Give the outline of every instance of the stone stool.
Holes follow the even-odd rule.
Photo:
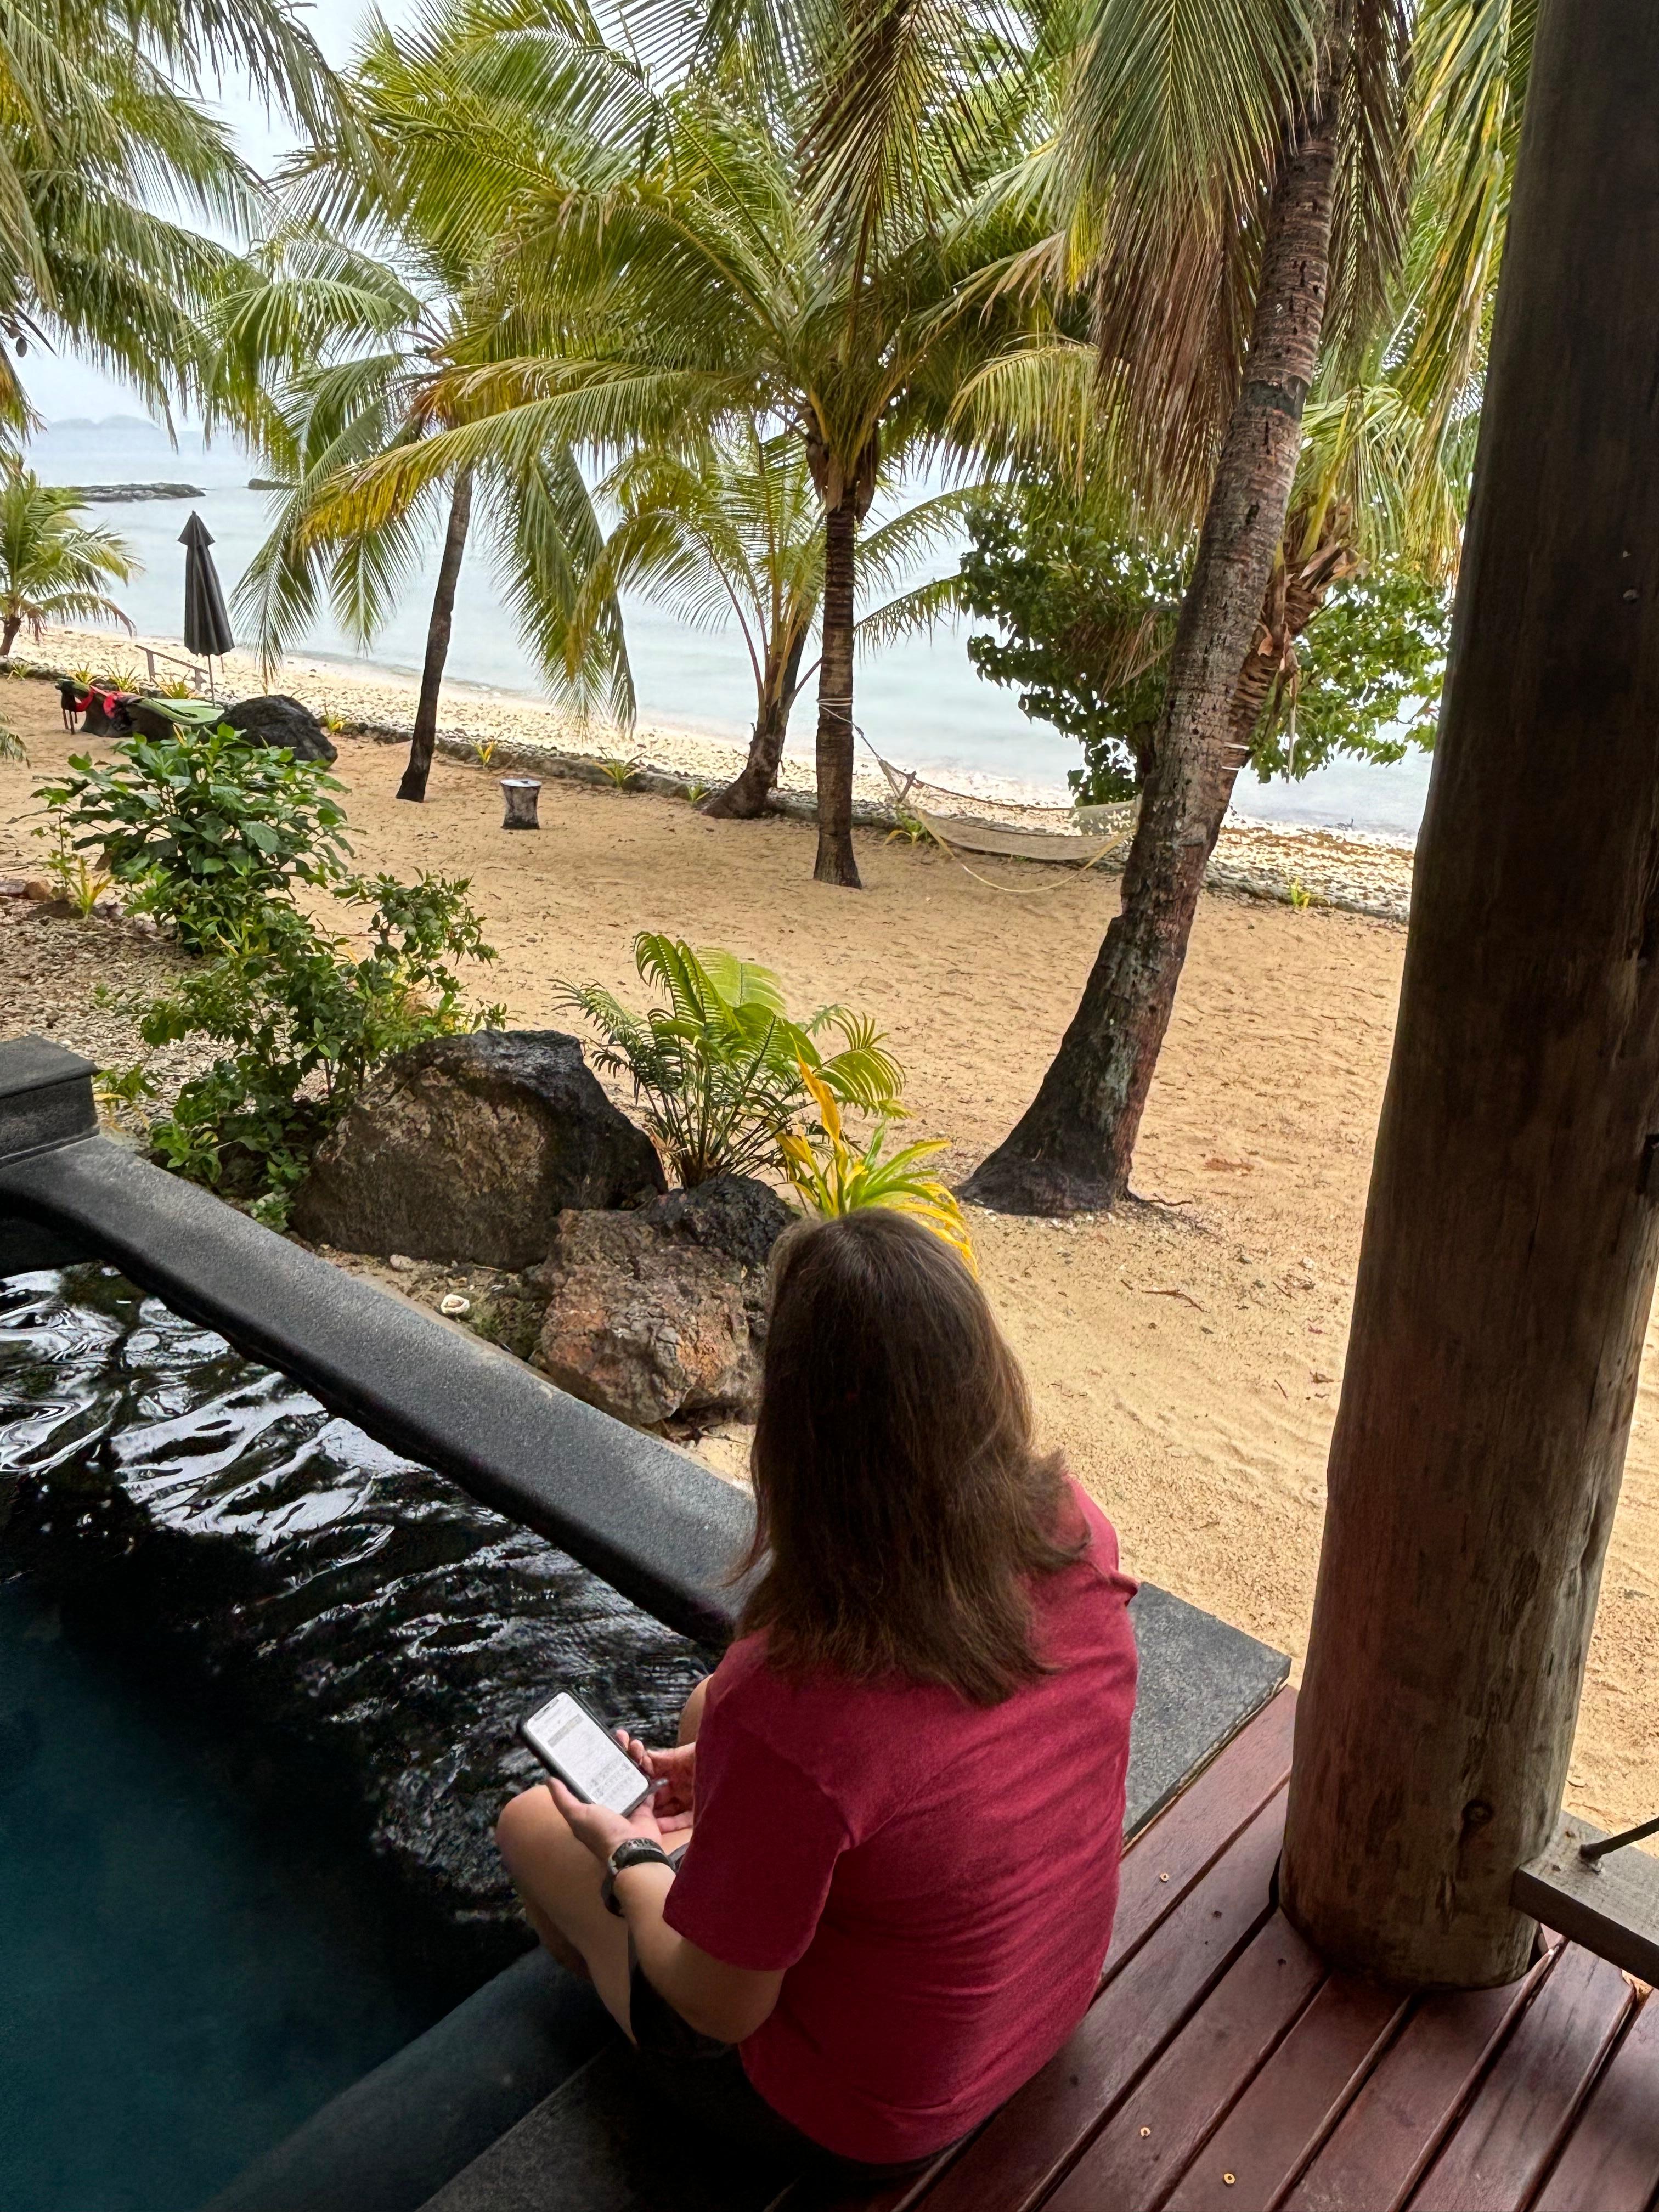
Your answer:
[[[502,826],[504,830],[537,830],[539,827],[538,814],[538,794],[542,787],[539,780],[527,777],[512,777],[499,780],[504,798],[505,811]]]

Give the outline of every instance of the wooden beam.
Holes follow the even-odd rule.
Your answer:
[[[1581,1856],[1581,1845],[1603,1841],[1603,1832],[1569,1814],[1546,1850],[1516,1873],[1511,1899],[1519,1911],[1546,1922],[1566,1938],[1651,1984],[1659,1984],[1659,1858],[1632,1844],[1587,1863]]]
[[[1559,1814],[1607,1539],[1618,1494],[1659,1244],[1659,1176],[1646,1172],[1659,1120],[1659,9],[1649,0],[1545,0],[1540,14],[1433,778],[1419,856],[1396,1041],[1375,1158],[1291,1784],[1282,1892],[1289,1914],[1333,1962],[1403,1985],[1504,1984],[1525,1970],[1534,1926],[1510,1901],[1514,1870],[1545,1849]]]

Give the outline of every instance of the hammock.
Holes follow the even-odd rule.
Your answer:
[[[869,747],[891,790],[896,813],[916,821],[952,859],[962,851],[1069,866],[1084,874],[1123,845],[1133,833],[1139,801],[1057,808],[986,799],[928,783],[918,775],[900,770]]]

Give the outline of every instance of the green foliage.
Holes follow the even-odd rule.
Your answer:
[[[148,1126],[147,1102],[157,1096],[157,1086],[141,1062],[134,1062],[123,1068],[100,1069],[94,1079],[94,1097],[100,1110],[112,1119],[125,1112]]]
[[[615,788],[623,791],[633,788],[642,764],[638,759],[611,758],[602,759],[599,764],[601,772]]]
[[[19,628],[26,626],[37,640],[46,621],[113,620],[126,623],[127,617],[106,594],[106,584],[129,580],[136,566],[128,544],[108,530],[82,524],[80,495],[70,489],[43,485],[33,472],[12,464],[0,474],[0,649],[9,653]]]
[[[331,794],[342,788],[321,763],[296,760],[288,750],[252,744],[224,726],[208,731],[180,729],[167,738],[130,738],[118,744],[107,767],[83,755],[70,757],[70,776],[37,787],[35,797],[55,813],[74,847],[100,846],[111,876],[137,890],[131,904],[176,924],[182,941],[192,947],[208,946],[298,882],[323,886],[342,879],[346,854],[343,811]]]
[[[172,992],[141,1009],[139,1035],[151,1047],[199,1036],[227,1048],[209,1070],[183,1086],[169,1115],[155,1125],[151,1139],[167,1164],[193,1179],[236,1190],[290,1188],[304,1172],[310,1153],[379,1061],[425,1037],[499,1023],[502,1009],[468,1010],[453,962],[495,958],[467,899],[468,883],[423,875],[412,885],[385,875],[337,884],[334,896],[365,911],[371,950],[359,960],[350,957],[345,944],[280,895],[250,902]]]
[[[1020,710],[1079,739],[1085,764],[1068,779],[1082,800],[1099,804],[1131,797],[1148,771],[1188,564],[1185,552],[1140,545],[1109,523],[1052,494],[1032,493],[975,511],[962,562],[962,598],[971,613],[1000,623],[1003,635],[976,635],[968,641],[972,665],[992,681],[1020,686]],[[1410,743],[1430,744],[1444,662],[1450,611],[1443,593],[1402,568],[1380,565],[1338,582],[1296,645],[1300,672],[1271,703],[1256,731],[1249,763],[1264,781],[1278,774],[1298,779],[1341,753],[1382,763],[1401,759]]]
[[[806,1133],[786,1131],[779,1139],[780,1160],[791,1186],[809,1212],[825,1220],[878,1206],[910,1214],[951,1245],[973,1271],[977,1272],[965,1218],[957,1198],[942,1179],[921,1164],[948,1147],[942,1139],[915,1142],[883,1158],[889,1124],[880,1121],[860,1150],[847,1140],[837,1103],[828,1085],[802,1062],[799,1073],[817,1117]]]
[[[17,763],[26,766],[29,764],[29,755],[22,741],[15,732],[0,723],[0,762]]]
[[[592,1055],[600,1069],[629,1078],[645,1127],[681,1183],[689,1188],[718,1175],[749,1173],[777,1161],[781,1141],[808,1095],[803,1067],[842,1103],[869,1114],[898,1116],[903,1076],[872,1021],[838,1006],[820,1007],[804,1024],[789,1018],[775,974],[714,948],[696,951],[683,941],[646,932],[633,948],[639,973],[666,1000],[638,1015],[599,984],[562,985],[561,1003],[583,1013],[604,1040]],[[841,1049],[826,1056],[816,1041],[829,1031],[841,1037]]]
[[[969,613],[1001,623],[1005,635],[976,635],[969,640],[969,659],[979,673],[999,684],[1019,686],[1020,711],[1079,739],[1088,766],[1070,781],[1093,804],[1129,799],[1145,778],[1164,694],[1166,659],[1184,579],[1185,562],[1168,550],[1142,549],[1076,507],[1034,497],[983,505],[967,518],[970,542],[961,559],[962,597]]]
[[[73,849],[67,839],[62,817],[58,816],[50,830],[42,826],[34,831],[36,837],[51,838],[52,848],[46,865],[47,873],[55,888],[57,896],[72,908],[78,918],[87,920],[100,898],[111,887],[111,876],[89,866],[84,854]]]
[[[1297,779],[1342,753],[1382,763],[1400,760],[1412,744],[1431,747],[1445,664],[1450,610],[1445,595],[1401,570],[1383,568],[1360,573],[1338,582],[1297,645],[1300,669],[1293,713],[1265,719],[1256,735],[1250,763],[1263,781],[1276,774]]]

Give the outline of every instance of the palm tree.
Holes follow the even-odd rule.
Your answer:
[[[905,462],[939,455],[960,466],[972,449],[952,407],[969,374],[1024,317],[1017,295],[975,298],[962,283],[1019,231],[1005,210],[989,226],[939,218],[939,191],[864,234],[848,229],[830,200],[806,189],[804,106],[762,106],[742,81],[696,78],[569,155],[562,175],[527,202],[490,290],[477,294],[477,366],[456,368],[433,386],[455,426],[390,453],[358,472],[351,501],[330,509],[334,527],[375,526],[427,483],[487,460],[518,466],[552,447],[578,448],[610,464],[637,448],[684,453],[757,414],[787,425],[799,442],[819,506],[823,565],[817,738],[819,881],[858,886],[851,837],[856,543],[879,483]],[[1008,132],[988,129],[975,154],[981,175],[1009,149]],[[429,127],[448,128],[441,107]]]
[[[14,359],[42,339],[76,350],[125,379],[155,408],[202,394],[202,325],[234,252],[166,210],[188,210],[239,236],[253,228],[262,188],[234,153],[226,126],[206,115],[191,95],[225,69],[239,69],[272,104],[319,128],[337,110],[335,82],[288,0],[20,0],[9,8],[0,51],[0,428],[19,435],[31,421],[27,393]]]
[[[32,471],[12,466],[0,474],[0,659],[9,657],[20,630],[26,623],[37,640],[46,622],[113,618],[131,630],[132,623],[102,588],[109,581],[125,582],[136,566],[127,545],[111,532],[80,523],[81,503],[73,490],[42,485]]]
[[[700,628],[736,622],[750,662],[756,689],[756,719],[745,766],[729,785],[704,801],[701,811],[710,817],[747,819],[759,817],[775,783],[791,708],[812,669],[801,664],[823,599],[823,538],[820,507],[800,439],[750,416],[714,438],[702,453],[644,449],[629,454],[596,489],[598,501],[620,507],[620,517],[585,584],[566,653],[568,667],[580,668],[592,620],[631,591]],[[937,494],[889,519],[870,532],[859,550],[865,581],[896,587],[915,563],[946,540],[980,489],[975,486]],[[860,619],[858,635],[885,644],[902,630],[924,625],[952,600],[954,579],[903,591]]]
[[[509,234],[514,208],[530,187],[544,189],[567,125],[514,94],[510,67],[533,29],[532,13],[507,0],[462,1],[401,40],[376,21],[355,60],[347,124],[314,141],[288,176],[284,221],[219,309],[222,404],[255,437],[288,487],[277,519],[237,589],[269,663],[307,629],[325,592],[348,635],[367,646],[397,605],[438,525],[442,538],[410,748],[397,796],[425,799],[462,559],[481,520],[499,582],[533,652],[556,677],[574,596],[601,542],[586,485],[568,451],[552,443],[509,463],[468,461],[423,479],[370,520],[351,508],[352,489],[365,465],[454,426],[446,380],[476,313],[476,287]],[[599,607],[581,666],[584,684],[607,690],[626,680],[615,608]],[[443,128],[432,131],[434,82],[443,88]],[[324,226],[331,220],[351,235],[343,242]]]

